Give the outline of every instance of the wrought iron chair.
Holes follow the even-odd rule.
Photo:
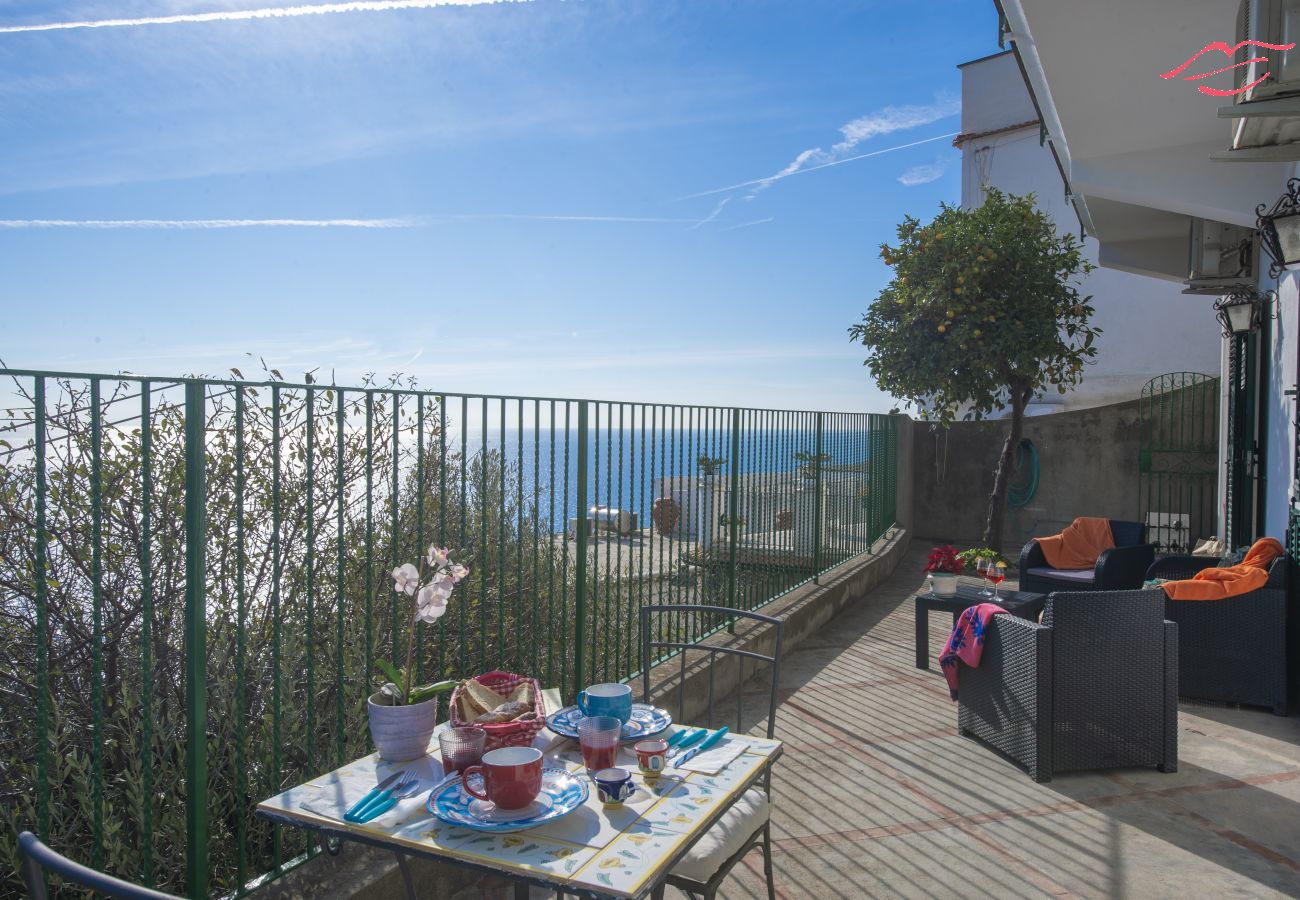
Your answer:
[[[40,841],[33,833],[23,831],[19,836],[19,847],[22,858],[22,876],[32,900],[47,900],[48,896],[45,884],[45,872],[52,872],[67,881],[85,887],[96,893],[123,900],[181,900],[176,896],[126,882],[77,863],[59,854]]]
[[[677,710],[684,709],[688,653],[708,653],[708,683],[707,725],[714,728],[715,673],[718,653],[737,658],[736,731],[743,734],[745,659],[755,660],[754,672],[765,663],[770,667],[771,687],[768,703],[766,738],[774,738],[783,621],[757,613],[721,607],[686,604],[641,607],[643,701],[651,702],[651,670],[657,650],[677,650],[680,660]],[[711,900],[734,866],[755,847],[762,846],[768,899],[775,900],[770,823],[771,768],[764,775],[762,789],[750,788],[675,865],[667,879],[667,884]],[[697,624],[702,614],[721,619],[733,627],[739,619],[767,625],[773,638],[771,655],[702,641],[676,640],[672,623],[663,623],[662,630],[653,630],[652,617],[663,614],[694,618]],[[655,896],[662,897],[662,885]]]

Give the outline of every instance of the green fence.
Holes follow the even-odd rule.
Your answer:
[[[313,851],[303,836],[252,817],[256,801],[370,751],[364,706],[378,658],[395,658],[408,615],[388,572],[432,543],[451,546],[472,571],[437,626],[420,626],[415,660],[420,680],[461,677],[496,668],[532,673],[570,698],[584,683],[631,678],[639,667],[638,609],[649,602],[700,603],[755,609],[873,546],[895,520],[896,422],[888,416],[437,393],[379,381],[350,387],[281,380],[153,378],[0,369],[5,382],[0,439],[0,626],[4,637],[0,666],[0,788],[6,892],[18,892],[14,833],[26,827],[87,864],[192,898],[237,891],[295,865]],[[701,626],[687,615],[671,625],[676,640],[698,636]]]

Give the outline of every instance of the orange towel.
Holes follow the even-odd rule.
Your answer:
[[[1047,537],[1035,538],[1050,566],[1057,569],[1092,569],[1103,552],[1115,546],[1108,519],[1095,517],[1078,517],[1060,534]]]
[[[1161,586],[1170,599],[1195,601],[1218,600],[1251,592],[1264,586],[1268,579],[1268,569],[1271,563],[1285,552],[1280,542],[1272,538],[1260,538],[1251,548],[1241,563],[1235,566],[1203,569],[1191,579],[1165,582]]]

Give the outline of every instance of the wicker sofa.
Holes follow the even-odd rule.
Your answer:
[[[1110,519],[1110,525],[1114,547],[1102,553],[1092,569],[1072,570],[1055,569],[1050,566],[1036,540],[1031,540],[1024,546],[1020,558],[1020,591],[1047,593],[1054,591],[1104,591],[1141,589],[1146,571],[1154,559],[1155,546],[1144,542],[1146,529],[1141,523]]]
[[[1180,647],[1180,694],[1184,697],[1268,707],[1277,715],[1287,715],[1287,670],[1286,659],[1288,624],[1286,583],[1287,559],[1279,558],[1271,564],[1267,585],[1250,593],[1217,601],[1165,601],[1165,617],[1179,625]],[[1199,570],[1213,566],[1233,564],[1236,560],[1186,556],[1172,556],[1159,559],[1148,569],[1147,577],[1174,580],[1191,578]]]
[[[1054,774],[1077,770],[1120,767],[1155,766],[1165,773],[1177,770],[1178,626],[1163,619],[1164,593],[1158,590],[1056,593],[1047,598],[1042,624],[1010,615],[996,615],[991,619],[980,665],[974,669],[961,664],[958,717],[960,733],[985,742],[1020,763],[1037,782],[1050,781]]]

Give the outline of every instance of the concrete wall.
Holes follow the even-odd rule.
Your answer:
[[[916,463],[914,440],[917,427],[911,418],[905,415],[897,415],[896,419],[898,424],[897,437],[896,472],[896,519],[899,526],[909,532],[914,532],[915,521],[914,506],[914,488]]]
[[[1138,400],[1025,419],[1024,436],[1035,442],[1041,462],[1038,491],[1026,509],[1008,510],[1004,524],[1002,553],[1015,560],[1028,538],[1058,532],[1076,516],[1087,515],[1136,520],[1139,510],[1138,458],[1141,440]],[[914,461],[914,533],[918,539],[971,545],[981,541],[994,470],[1009,424],[954,423],[948,430],[920,422],[913,423]]]

